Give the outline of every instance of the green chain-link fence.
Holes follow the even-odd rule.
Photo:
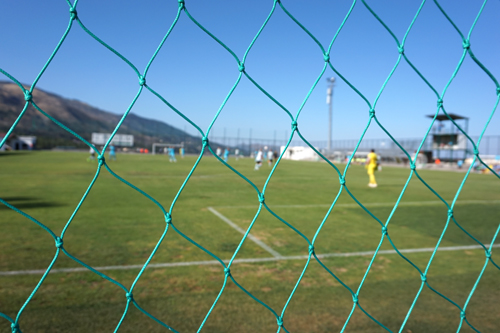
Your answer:
[[[285,317],[287,308],[312,260],[317,261],[328,273],[351,293],[353,302],[351,311],[343,326],[344,332],[356,308],[360,309],[369,318],[386,330],[391,331],[363,308],[358,296],[383,243],[388,241],[397,253],[421,275],[421,285],[399,329],[402,332],[424,288],[429,289],[460,310],[461,315],[458,324],[458,332],[464,324],[479,332],[467,319],[467,307],[486,268],[490,265],[500,269],[493,259],[492,247],[480,242],[458,223],[454,216],[454,206],[475,162],[481,163],[499,179],[498,174],[482,161],[477,148],[498,105],[500,97],[500,86],[496,78],[474,55],[470,37],[488,1],[484,2],[468,32],[463,33],[437,1],[430,2],[423,1],[414,16],[403,38],[399,40],[389,27],[365,1],[354,1],[328,47],[323,46],[313,34],[287,10],[287,1],[271,0],[269,14],[242,56],[240,57],[194,18],[189,12],[189,1],[179,0],[177,14],[161,43],[142,72],[131,62],[88,29],[78,15],[78,0],[73,3],[67,1],[69,9],[69,22],[66,30],[52,54],[28,90],[12,75],[0,68],[0,72],[13,82],[23,91],[26,103],[23,109],[0,144],[3,145],[25,113],[29,105],[34,106],[40,113],[87,145],[96,149],[91,143],[40,108],[32,96],[32,92],[64,42],[72,29],[81,29],[124,62],[136,73],[139,85],[138,92],[113,132],[115,134],[145,88],[174,111],[201,134],[202,151],[168,209],[164,208],[158,201],[115,173],[105,161],[104,152],[110,143],[112,136],[98,154],[98,166],[94,177],[63,229],[59,234],[0,197],[0,202],[38,225],[53,237],[56,248],[54,258],[14,319],[0,311],[0,316],[11,323],[12,332],[21,332],[20,317],[45,280],[58,257],[63,254],[94,273],[120,287],[125,292],[126,306],[121,319],[116,326],[118,330],[132,305],[169,330],[177,332],[175,328],[149,314],[133,299],[134,288],[160,246],[169,233],[175,232],[217,260],[225,276],[222,288],[199,327],[198,331],[202,330],[230,280],[252,299],[259,303],[275,316],[277,331],[288,332]],[[266,189],[274,173],[280,167],[281,155],[277,160],[263,187],[259,188],[242,174],[214,154],[208,138],[210,131],[226,104],[244,76],[287,114],[290,120],[291,132],[287,145],[297,136],[314,149],[300,132],[298,122],[303,107],[328,68],[334,71],[366,104],[366,126],[356,146],[356,151],[370,126],[377,126],[385,132],[410,160],[410,172],[390,215],[386,221],[381,221],[350,192],[347,174],[351,159],[342,171],[317,151],[316,152],[337,172],[340,189],[313,238],[309,239],[268,207],[265,200]],[[496,102],[478,140],[474,141],[449,117],[459,131],[467,137],[474,152],[473,161],[452,201],[447,203],[419,174],[411,157],[384,127],[377,117],[376,110],[377,102],[401,62],[406,62],[433,93],[436,99],[435,116],[422,140],[418,153],[427,137],[438,114],[447,114],[444,101],[447,90],[459,71],[467,56],[491,79],[491,94],[496,96]],[[97,180],[102,168],[106,168],[113,176],[151,200],[163,213],[166,223],[164,231],[133,283],[128,287],[83,262],[66,251],[64,245],[65,233]],[[234,57],[238,78],[208,127],[205,131],[146,83],[148,72],[158,53],[174,29],[181,16],[185,16]],[[228,264],[190,238],[177,228],[172,213],[178,199],[207,150],[217,157],[219,161],[251,185],[257,194],[259,208]],[[305,265],[281,311],[274,309],[245,289],[231,273],[232,265],[263,208],[267,210],[306,241],[309,255]],[[317,45],[318,57],[324,61],[323,68],[295,115],[263,88],[251,77],[251,71],[245,68],[246,59],[250,56],[252,47],[277,11],[282,11],[306,33]],[[381,227],[381,239],[357,289],[353,290],[328,268],[315,254],[315,242],[338,199],[344,191]],[[359,6],[364,6],[394,39],[394,52],[399,55],[397,60],[374,100],[370,102],[335,66],[330,60],[330,52],[336,40],[351,14]],[[425,185],[448,210],[448,216],[440,237],[425,267],[419,267],[402,254],[393,243],[389,234],[390,222],[410,181],[415,178]],[[405,42],[423,7],[435,5],[454,29],[461,40],[463,52],[454,72],[440,93],[410,60],[410,55],[405,54]],[[455,224],[485,250],[485,259],[483,267],[464,304],[458,304],[433,288],[427,276],[435,255],[450,224]],[[500,231],[500,225],[490,239],[494,244]]]

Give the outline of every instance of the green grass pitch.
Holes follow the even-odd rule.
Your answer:
[[[154,203],[118,180],[103,168],[95,184],[64,235],[64,249],[91,267],[143,265],[166,228],[163,213]],[[71,152],[0,153],[0,197],[42,223],[59,236],[96,172],[97,162],[85,162],[88,154]],[[173,223],[183,233],[222,259],[230,259],[242,238],[241,234],[213,211],[246,231],[260,206],[255,189],[213,157],[205,156],[182,192],[172,212]],[[22,332],[113,332],[123,313],[127,300],[122,289],[93,273],[77,271],[50,273],[19,319]],[[263,208],[250,233],[285,259],[265,261],[273,254],[250,239],[246,239],[236,259],[257,259],[253,262],[235,262],[231,269],[232,276],[245,288],[280,314],[306,263],[308,244],[303,238]],[[196,332],[222,287],[225,274],[220,264],[192,265],[148,268],[134,288],[134,298],[145,310],[180,332]],[[53,238],[35,223],[5,206],[0,204],[0,312],[14,319],[41,277],[41,273],[4,275],[11,271],[45,270],[56,252]],[[267,186],[264,202],[277,214],[311,240],[339,190],[339,177],[327,163],[282,161]],[[340,332],[353,305],[351,294],[313,259],[285,312],[284,323],[288,332]],[[364,309],[393,332],[397,332],[421,284],[419,273],[398,254],[378,254],[359,294],[359,302]],[[447,219],[447,207],[414,176],[388,227],[388,232],[398,249],[420,249],[435,247]],[[344,190],[318,236],[315,245],[316,254],[352,253],[375,250],[381,238],[380,224],[357,205]],[[190,156],[170,164],[166,155],[118,154],[118,160],[106,162],[114,172],[150,195],[168,209],[197,158]],[[492,175],[471,174],[460,195],[454,211],[455,219],[480,242],[489,244],[498,228],[500,219],[500,181]],[[230,281],[204,327],[202,332],[275,332],[278,327],[272,313],[249,297]],[[484,249],[437,251],[427,277],[432,287],[463,307],[485,262]],[[352,164],[347,174],[346,183],[350,192],[381,221],[385,223],[410,173],[410,169],[386,167],[376,175],[380,187],[370,190],[365,168]],[[460,310],[425,286],[403,332],[456,332],[460,320]],[[490,263],[467,306],[467,320],[481,332],[500,332],[500,271]],[[214,260],[170,228],[151,265]],[[320,260],[354,291],[358,288],[372,255],[328,256]],[[418,170],[424,180],[450,204],[465,173]],[[119,332],[161,332],[168,331],[132,306]],[[230,158],[229,163],[262,190],[270,169],[265,163],[259,171],[253,171],[253,160]],[[357,308],[345,332],[380,332],[385,331]],[[452,222],[442,240],[442,247],[468,246],[477,244]],[[139,272],[138,268],[102,271],[129,288]],[[432,253],[428,251],[405,253],[408,258],[423,271]],[[53,269],[82,267],[62,253]],[[0,316],[0,332],[10,332],[10,322]],[[386,239],[380,250],[393,249]],[[473,332],[466,324],[460,332]],[[498,258],[494,247],[492,259]]]

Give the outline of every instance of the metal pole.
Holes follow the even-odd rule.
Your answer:
[[[464,155],[464,162],[467,157],[468,149],[469,142],[467,138],[465,138],[466,143]],[[465,118],[465,130],[464,130],[467,135],[468,133],[468,128],[469,122],[469,118]]]
[[[330,99],[329,112],[329,119],[328,126],[329,124],[328,137],[328,149],[329,153],[331,151],[332,131],[332,103]]]
[[[335,78],[333,77],[329,77],[331,78],[327,78],[327,83],[328,81],[329,85],[327,89],[327,103],[329,106],[328,129],[328,134],[327,149],[328,153],[330,153],[332,148],[332,103],[333,89]]]

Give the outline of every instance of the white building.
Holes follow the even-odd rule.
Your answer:
[[[319,156],[313,149],[309,147],[300,146],[290,147],[290,145],[283,155],[282,159],[299,160],[318,160]],[[281,146],[280,151],[280,155],[285,150],[285,146]]]
[[[2,141],[5,137],[6,134],[4,133],[0,133],[0,142],[2,142]],[[5,143],[4,145],[0,147],[0,151],[5,151],[6,149],[7,144]]]
[[[10,145],[13,150],[32,150],[36,148],[36,143],[37,137],[35,136],[18,136],[11,140],[10,141]]]

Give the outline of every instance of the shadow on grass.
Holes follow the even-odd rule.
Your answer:
[[[60,203],[43,201],[38,201],[38,199],[33,197],[23,196],[12,196],[10,197],[0,197],[4,200],[15,207],[21,210],[25,209],[40,208],[60,207],[65,205]],[[11,208],[5,205],[0,204],[0,210],[10,210]]]

